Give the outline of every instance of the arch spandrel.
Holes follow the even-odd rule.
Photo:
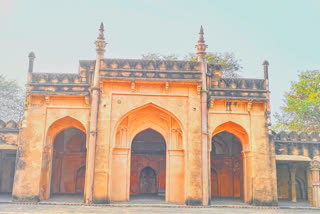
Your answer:
[[[224,123],[216,127],[212,134],[212,137],[219,133],[223,132],[224,131],[228,132],[234,135],[240,140],[243,150],[247,150],[246,151],[250,150],[250,146],[248,132],[240,125],[234,122],[230,121],[225,123]]]
[[[67,118],[71,118],[81,123],[85,129],[86,131],[88,128],[88,122],[90,119],[88,109],[82,109],[78,108],[76,109],[47,109],[46,122],[46,130],[48,130],[50,126],[54,125],[56,122],[62,119]]]
[[[72,117],[68,116],[58,119],[50,124],[48,127],[47,132],[47,138],[49,137],[52,139],[54,139],[57,134],[66,129],[73,127],[78,129],[86,133],[86,129],[84,125],[78,120]]]
[[[184,130],[184,126],[181,119],[180,119],[179,115],[177,115],[173,113],[169,110],[165,108],[151,102],[149,103],[137,106],[135,106],[132,108],[128,109],[128,111],[117,118],[113,118],[113,121],[117,121],[113,126],[113,131],[115,131],[119,125],[128,115],[132,115],[132,114],[141,110],[148,107],[152,107],[155,109],[157,109],[166,114],[172,117],[179,125],[182,130]]]
[[[111,140],[112,146],[111,165],[110,192],[110,199],[114,201],[127,201],[130,197],[130,185],[131,172],[130,172],[132,141],[136,135],[147,129],[151,129],[160,134],[166,143],[166,172],[165,183],[166,201],[173,202],[177,202],[181,203],[185,201],[185,193],[184,189],[185,181],[185,158],[183,150],[185,146],[183,142],[186,142],[186,137],[181,124],[177,117],[167,110],[151,103],[141,106],[124,114],[113,126]],[[124,139],[124,141],[115,142],[120,139]],[[121,132],[125,135],[120,136]]]
[[[182,141],[183,129],[180,121],[170,112],[154,104],[151,103],[146,105],[142,106],[130,111],[123,116],[117,123],[114,128],[112,140],[113,138],[114,147],[123,147],[130,148],[131,143],[134,137],[139,133],[144,130],[148,129],[152,129],[160,133],[164,138],[166,142],[171,142],[171,138],[170,135],[173,135],[174,132],[178,132],[180,137],[176,138],[181,141]],[[125,136],[118,137],[121,130],[126,130]],[[181,143],[175,143],[176,147],[181,147],[182,150],[182,142]],[[119,142],[118,139],[123,139],[126,138],[125,142]],[[169,145],[168,148],[172,148]]]

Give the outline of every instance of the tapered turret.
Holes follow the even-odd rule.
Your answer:
[[[97,38],[96,42],[95,42],[97,54],[102,55],[103,55],[105,51],[105,46],[108,44],[105,42],[104,33],[104,27],[103,22],[101,22],[99,32],[99,36]]]
[[[197,53],[198,57],[204,57],[206,55],[206,51],[207,45],[205,44],[204,37],[203,27],[201,25],[199,35],[199,39],[197,45],[195,46],[197,50]]]

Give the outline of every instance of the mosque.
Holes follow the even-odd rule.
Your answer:
[[[29,65],[24,114],[23,120],[19,122],[8,122],[0,121],[0,193],[11,193],[13,201],[44,201],[60,194],[80,194],[84,203],[107,203],[129,201],[140,195],[157,197],[166,203],[206,206],[221,198],[237,199],[249,204],[260,206],[277,206],[279,201],[284,200],[292,201],[303,200],[316,207],[320,207],[320,137],[318,133],[272,132],[270,121],[270,94],[268,74],[269,61],[264,61],[261,71],[262,79],[230,78],[223,77],[220,65],[206,63],[205,58],[207,46],[204,39],[204,33],[201,27],[196,47],[197,61],[179,61],[128,59],[112,59],[104,56],[107,43],[104,37],[104,27],[101,23],[98,37],[95,43],[96,55],[94,60],[80,60],[78,73],[39,73],[33,71],[35,55],[32,51],[29,55]]]

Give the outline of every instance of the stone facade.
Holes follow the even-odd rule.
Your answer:
[[[0,146],[13,144],[17,153],[12,199],[19,201],[36,201],[49,199],[55,193],[83,193],[85,203],[105,203],[130,200],[130,195],[139,194],[156,194],[164,197],[166,202],[184,203],[191,205],[208,205],[216,196],[240,198],[245,202],[256,205],[277,205],[279,198],[295,199],[297,194],[295,183],[296,180],[307,188],[298,190],[300,196],[311,201],[314,206],[319,206],[319,168],[315,161],[319,156],[319,134],[298,134],[273,133],[270,129],[270,117],[268,70],[268,61],[263,62],[264,79],[236,79],[222,78],[220,65],[206,64],[204,59],[206,47],[202,27],[197,45],[198,62],[179,61],[116,59],[104,58],[105,43],[102,24],[99,36],[96,42],[97,60],[80,60],[79,74],[53,74],[33,72],[34,53],[29,54],[29,68],[24,118],[19,127],[19,132],[15,125],[13,133],[5,132],[7,125],[0,122]],[[310,171],[301,171],[300,168],[312,162]],[[7,147],[2,146],[0,152]],[[305,176],[304,180],[299,178]]]

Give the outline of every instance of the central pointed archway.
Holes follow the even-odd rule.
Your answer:
[[[166,202],[173,202],[184,203],[185,199],[185,155],[183,143],[183,133],[181,124],[177,118],[170,112],[154,104],[148,104],[140,107],[129,112],[122,117],[115,128],[114,138],[114,142],[112,150],[111,167],[110,192],[110,197],[111,201],[126,201],[130,200],[130,194],[138,194],[140,189],[140,184],[138,181],[141,175],[141,170],[146,167],[150,167],[149,172],[149,177],[142,178],[151,182],[155,182],[152,176],[152,170],[154,170],[157,190],[157,194],[165,194],[165,198]],[[141,153],[143,151],[145,156],[153,156],[153,161],[155,156],[153,153],[161,153],[160,158],[164,160],[159,162],[164,164],[164,166],[153,166],[152,161],[145,161],[137,160],[136,152]],[[136,145],[140,145],[134,141],[141,137],[147,142],[150,137],[149,143],[142,146],[142,150],[137,149]],[[134,164],[144,162],[140,168],[134,172],[131,170],[137,168]],[[147,145],[160,146],[158,149],[148,149]],[[152,139],[151,135],[159,136]]]

